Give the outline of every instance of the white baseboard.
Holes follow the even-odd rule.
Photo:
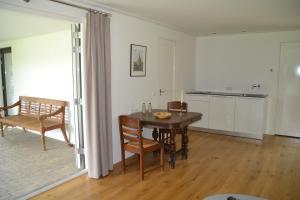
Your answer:
[[[237,132],[227,131],[212,129],[205,128],[193,127],[188,127],[189,130],[199,131],[203,132],[219,134],[226,135],[241,137],[243,137],[253,139],[262,140],[263,138],[263,134],[255,134],[243,133]]]

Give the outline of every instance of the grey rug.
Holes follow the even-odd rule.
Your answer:
[[[43,151],[41,145],[39,134],[32,133],[27,131],[26,133],[20,129],[14,128],[12,129],[6,129],[4,138],[0,136],[0,200],[17,199],[36,190],[76,173],[80,170],[76,168],[74,148],[72,148],[64,144],[64,142],[53,139],[47,137],[46,140],[47,151]]]
[[[266,199],[254,196],[239,194],[217,194],[219,195],[215,195],[207,197],[204,199],[202,200],[266,200]]]

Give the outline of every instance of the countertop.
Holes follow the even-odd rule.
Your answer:
[[[258,94],[244,93],[240,93],[224,92],[220,92],[204,91],[192,91],[190,92],[185,93],[188,94],[195,94],[208,95],[212,95],[229,96],[246,97],[265,98],[269,95],[265,94]]]

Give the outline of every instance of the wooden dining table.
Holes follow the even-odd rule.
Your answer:
[[[168,111],[172,114],[170,118],[166,119],[159,119],[154,116],[153,117],[153,113],[166,111],[166,110],[156,109],[152,109],[152,113],[148,113],[136,112],[129,115],[139,119],[142,124],[143,128],[153,128],[152,135],[155,140],[158,140],[158,129],[170,129],[170,137],[169,160],[169,165],[171,168],[175,168],[176,156],[176,133],[182,133],[182,147],[181,151],[183,158],[188,159],[188,136],[187,129],[190,124],[201,119],[202,115],[201,113],[191,112]]]

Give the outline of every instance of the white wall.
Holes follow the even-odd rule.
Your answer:
[[[195,89],[200,90],[221,90],[221,91],[232,88],[233,91],[249,92],[254,93],[265,93],[269,94],[268,114],[267,115],[267,133],[274,134],[275,125],[276,105],[278,81],[280,46],[280,42],[287,42],[300,41],[300,31],[291,31],[287,32],[257,33],[250,34],[230,35],[219,36],[198,37],[196,43],[196,82]],[[257,83],[261,84],[261,89],[250,90],[250,85]],[[273,72],[270,71],[272,68]]]
[[[158,57],[159,59],[158,50],[159,38],[163,38],[175,41],[176,45],[176,89],[179,90],[182,88],[186,90],[191,90],[194,88],[195,56],[195,38],[154,24],[131,17],[114,13],[111,19],[112,71],[112,94],[113,138],[113,145],[114,163],[120,161],[120,145],[117,118],[120,114],[127,114],[132,111],[137,109],[141,109],[142,102],[151,100],[154,109],[158,104],[159,78]],[[130,77],[129,71],[130,51],[130,44],[134,43],[147,46],[146,77]],[[151,97],[152,92],[155,96]]]
[[[121,114],[126,114],[133,110],[141,108],[141,102],[148,101],[153,92],[155,94],[151,99],[154,109],[158,102],[157,92],[159,91],[158,74],[158,44],[159,38],[163,38],[175,41],[176,45],[176,89],[181,90],[181,88],[188,90],[193,90],[195,83],[195,38],[183,33],[177,32],[149,22],[125,15],[112,12],[111,25],[112,76],[112,115],[113,137],[113,159],[114,163],[120,161],[120,144],[117,117]],[[65,6],[44,0],[32,1],[29,5],[22,2],[12,2],[8,0],[0,0],[0,7],[9,8],[19,10],[25,10],[30,12],[37,13],[34,9],[40,10],[42,15],[47,15],[70,20],[78,20],[83,21],[85,13],[78,9],[64,8]],[[146,69],[147,73],[146,77],[140,77],[134,78],[129,75],[130,44],[134,43],[147,46],[147,54]]]
[[[17,101],[19,96],[31,96],[54,99],[65,100],[70,103],[69,108],[70,117],[73,117],[73,109],[72,101],[73,97],[72,68],[72,58],[71,35],[70,27],[66,27],[66,30],[48,34],[30,37],[12,41],[8,41],[0,43],[0,47],[6,47],[10,46],[12,49],[12,68],[6,70],[9,72],[6,77],[7,81],[8,104],[12,103]],[[63,140],[60,130],[56,131],[47,132],[46,136],[52,137]],[[72,132],[71,141],[74,142],[73,119],[70,118],[72,124],[69,128],[69,133]]]

